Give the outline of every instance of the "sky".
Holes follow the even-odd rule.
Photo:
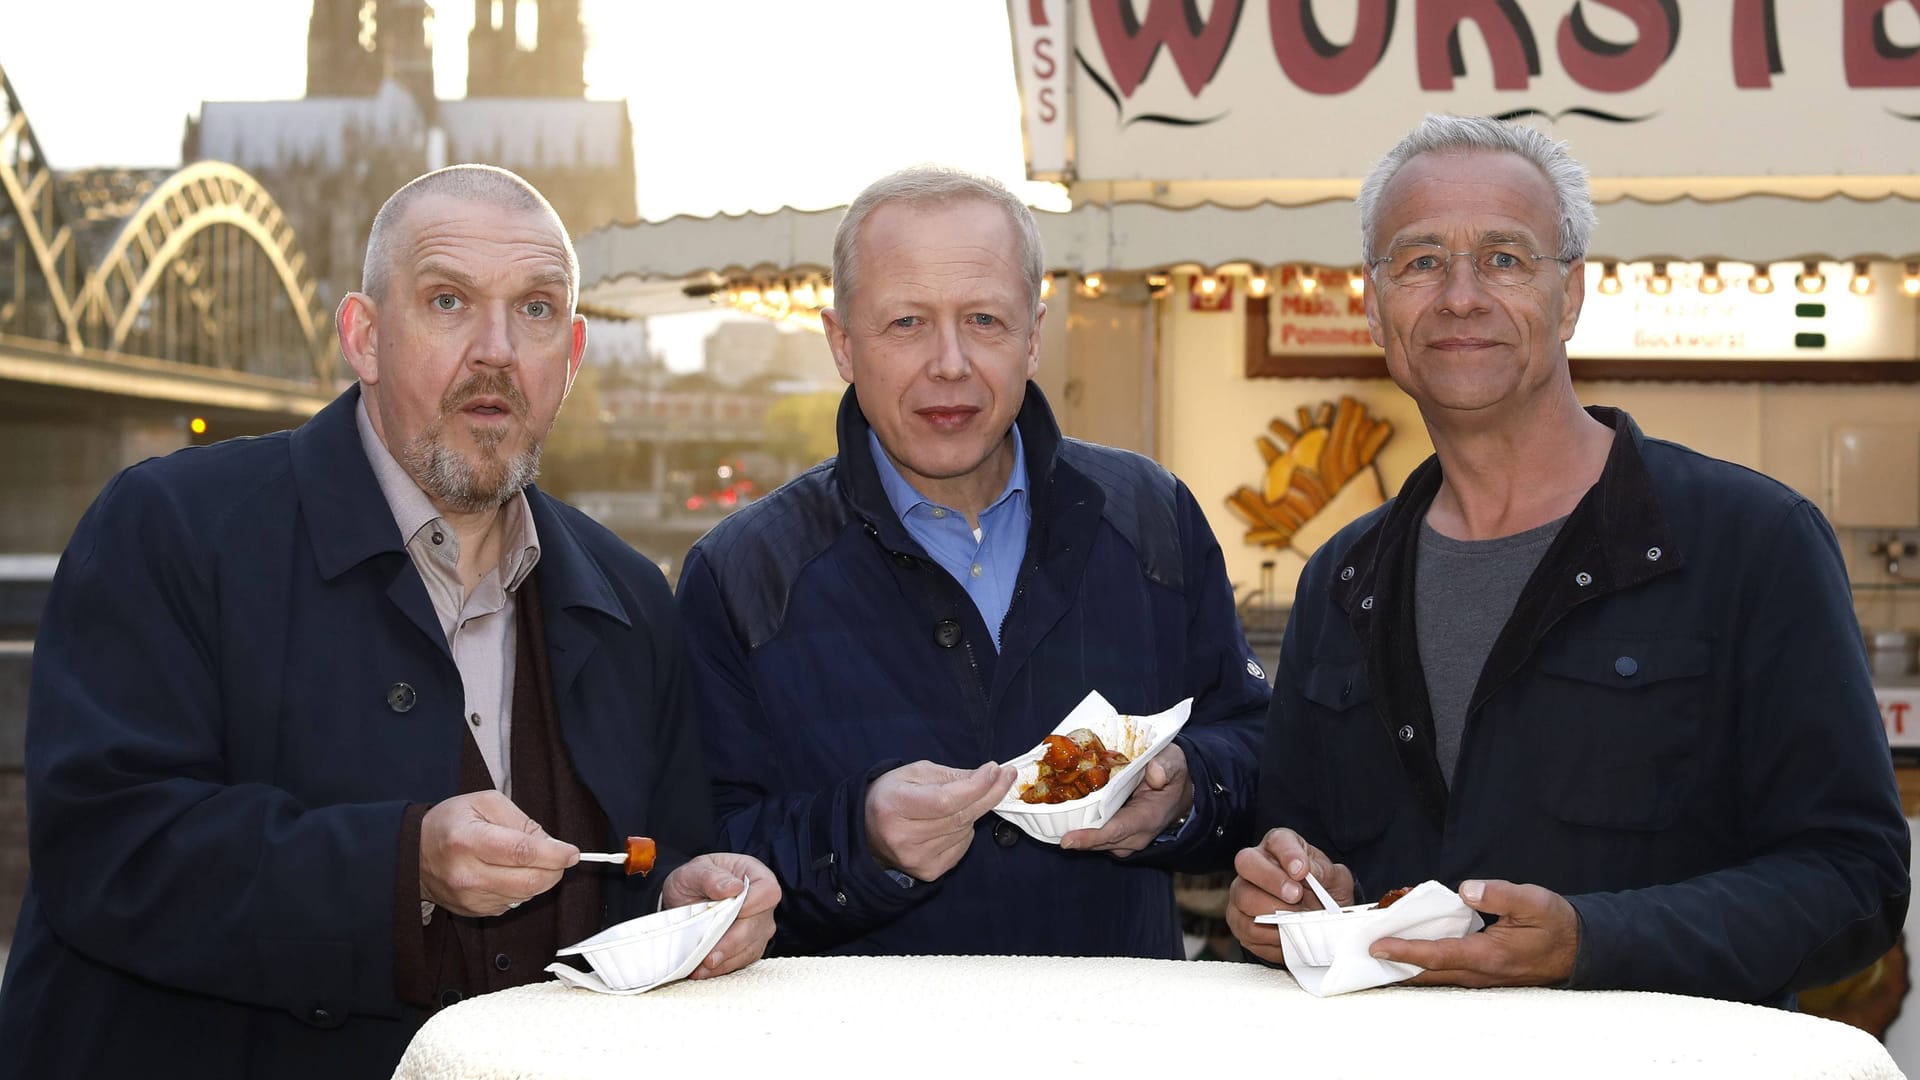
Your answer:
[[[1026,182],[1006,0],[582,0],[589,41],[585,72],[590,99],[627,99],[636,135],[637,207],[643,219],[845,205],[868,182],[905,165],[934,161],[994,175],[1046,209],[1068,209],[1061,188]],[[275,100],[303,96],[310,0],[0,0],[0,59],[52,167],[177,166],[186,119],[206,100]],[[474,19],[471,0],[436,0],[432,28],[438,96],[464,96],[466,38]],[[676,370],[699,366],[704,338],[724,313],[649,319],[650,341]]]
[[[637,136],[638,208],[643,218],[842,205],[869,181],[903,165],[936,160],[1024,183],[1019,111],[1005,0],[586,0],[588,97],[628,99]],[[309,0],[0,0],[0,59],[55,169],[103,165],[177,165],[185,119],[205,100],[272,100],[302,96]],[[441,97],[463,96],[471,0],[437,0],[434,19],[437,87]],[[1024,192],[1047,206],[1065,208],[1057,189],[1035,184]]]

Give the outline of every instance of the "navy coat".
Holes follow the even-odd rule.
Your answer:
[[[1843,976],[1881,955],[1900,932],[1909,900],[1908,838],[1840,553],[1829,526],[1809,501],[1765,476],[1644,435],[1622,411],[1592,409],[1616,434],[1604,473],[1562,526],[1496,640],[1472,697],[1451,790],[1439,769],[1412,613],[1418,528],[1442,480],[1436,458],[1414,471],[1397,498],[1338,533],[1308,562],[1284,645],[1261,776],[1260,824],[1291,827],[1353,870],[1364,897],[1431,878],[1495,877],[1544,886],[1566,895],[1582,922],[1575,987],[1651,990],[1772,1003]]]
[[[182,451],[119,473],[82,520],[59,565],[36,646],[26,746],[31,873],[0,1002],[0,1077],[386,1077],[424,1015],[396,999],[393,953],[397,842],[404,808],[456,795],[466,730],[461,682],[430,601],[359,443],[353,387],[299,430]],[[543,551],[537,570],[558,714],[571,760],[619,836],[647,832],[662,842],[663,868],[708,843],[711,805],[689,714],[683,647],[667,587],[655,565],[576,511],[531,488],[527,494]],[[651,909],[662,873],[606,886],[608,921]]]
[[[772,866],[784,890],[776,951],[809,952],[1179,956],[1181,948],[1168,868],[1225,870],[1247,833],[1257,761],[1257,733],[1270,691],[1239,626],[1219,547],[1191,493],[1165,470],[1136,454],[1062,438],[1038,389],[1029,384],[1018,421],[1026,450],[1033,520],[1015,594],[1000,634],[1001,650],[962,587],[909,536],[882,491],[857,400],[849,390],[840,412],[839,455],[722,523],[691,552],[679,583],[722,837]],[[1195,810],[1183,834],[1126,860],[1039,843],[991,813],[979,820],[968,853],[940,880],[902,885],[868,854],[864,815],[867,785],[881,772],[918,759],[965,768],[1014,758],[1032,748],[1092,689],[1125,714],[1151,714],[1194,696],[1191,719],[1179,739],[1195,782]]]

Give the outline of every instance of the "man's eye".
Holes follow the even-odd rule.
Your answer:
[[[892,321],[891,325],[897,328],[910,328],[917,324],[919,320],[917,316],[903,316]]]
[[[449,312],[458,310],[461,305],[459,298],[450,293],[441,293],[434,296],[430,302],[439,310]]]
[[[1511,269],[1521,264],[1521,257],[1513,251],[1496,249],[1487,253],[1483,259],[1483,264],[1491,269]]]
[[[536,300],[528,303],[525,308],[528,315],[534,318],[543,319],[550,315],[552,311],[552,303],[541,300]]]
[[[1406,263],[1406,269],[1414,271],[1425,271],[1434,269],[1439,266],[1439,261],[1436,256],[1429,254],[1415,255]]]
[[[969,321],[975,325],[985,327],[995,325],[998,321],[996,317],[990,314],[982,313],[976,313],[969,316]]]

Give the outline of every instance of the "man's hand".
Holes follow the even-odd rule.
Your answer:
[[[1375,943],[1370,952],[1376,958],[1415,965],[1427,970],[1408,982],[1417,985],[1450,985],[1471,987],[1560,985],[1570,980],[1578,948],[1579,922],[1577,913],[1565,898],[1545,888],[1496,880],[1469,880],[1461,884],[1460,896],[1467,905],[1487,915],[1499,915],[1498,922],[1486,930],[1461,939],[1420,941],[1386,938]]]
[[[750,883],[751,889],[735,921],[690,978],[709,978],[738,970],[761,958],[775,930],[774,911],[782,893],[771,871],[754,857],[735,853],[716,853],[699,856],[675,869],[663,884],[662,909],[702,902],[732,898]]]
[[[970,771],[951,768],[923,760],[891,770],[877,778],[869,787],[864,811],[870,853],[881,866],[894,869],[922,881],[935,880],[956,865],[973,840],[975,821],[992,808],[1011,787],[1017,770],[990,762]]]
[[[462,916],[496,916],[557,885],[564,870],[578,862],[579,848],[549,836],[503,794],[491,790],[453,797],[430,807],[421,822],[419,882],[423,898],[446,910]]]
[[[1070,831],[1061,838],[1061,848],[1073,850],[1110,851],[1121,857],[1129,856],[1147,847],[1194,806],[1193,786],[1183,749],[1171,743],[1147,764],[1142,781],[1117,812],[1101,828]]]
[[[1253,918],[1284,910],[1319,910],[1321,905],[1304,883],[1309,870],[1343,906],[1354,903],[1355,881],[1347,866],[1332,863],[1327,856],[1290,829],[1277,828],[1269,831],[1258,846],[1240,850],[1234,860],[1236,878],[1230,887],[1225,919],[1243,949],[1273,964],[1285,963],[1276,927],[1254,923]]]

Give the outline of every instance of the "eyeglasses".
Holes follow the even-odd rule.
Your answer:
[[[1413,288],[1431,287],[1447,279],[1454,256],[1468,256],[1476,277],[1487,286],[1506,287],[1522,285],[1532,280],[1543,261],[1569,265],[1574,259],[1543,255],[1514,243],[1488,243],[1469,251],[1451,252],[1436,244],[1415,243],[1398,246],[1385,255],[1369,261],[1369,270],[1385,265],[1389,278],[1397,285]]]

